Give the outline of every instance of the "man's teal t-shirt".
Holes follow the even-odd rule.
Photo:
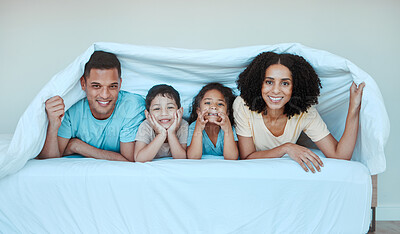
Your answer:
[[[124,91],[120,91],[118,97],[115,108],[112,114],[108,119],[100,120],[94,118],[90,110],[87,98],[85,98],[79,101],[66,111],[64,118],[58,132],[58,136],[65,138],[78,138],[83,141],[92,146],[100,149],[117,152],[120,152],[120,142],[134,142],[138,128],[141,123],[145,118],[144,114],[145,106],[145,101],[140,95],[131,93]]]
[[[208,136],[205,130],[203,130],[202,135],[202,141],[203,145],[202,150],[202,155],[208,155],[223,156],[224,140],[224,130],[220,129],[218,134],[218,138],[215,147],[211,140]],[[194,121],[194,122],[190,124],[189,129],[187,145],[188,147],[191,143],[194,132],[196,121]],[[235,129],[232,125],[232,129],[235,141],[239,141],[238,140]]]

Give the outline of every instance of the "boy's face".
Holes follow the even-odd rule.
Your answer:
[[[163,96],[160,94],[155,97],[152,101],[149,109],[149,113],[155,117],[156,121],[165,128],[167,129],[171,126],[174,121],[174,117],[178,108],[177,104],[176,104],[175,100],[167,96]]]

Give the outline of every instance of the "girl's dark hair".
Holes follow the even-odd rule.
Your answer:
[[[150,109],[151,103],[154,98],[159,95],[173,99],[176,103],[178,107],[178,110],[181,106],[180,100],[180,96],[177,90],[175,90],[172,86],[164,84],[159,84],[161,85],[156,85],[154,86],[149,90],[145,100],[146,110],[149,111]]]
[[[204,96],[208,91],[213,90],[218,90],[224,96],[226,104],[227,104],[227,113],[232,126],[234,125],[233,111],[232,106],[236,96],[233,93],[232,89],[223,85],[219,83],[213,82],[215,83],[210,83],[202,87],[202,88],[199,92],[193,99],[190,111],[189,124],[197,120],[198,115],[197,114],[197,109],[199,108],[201,100],[205,97]]]
[[[238,80],[236,82],[242,98],[251,111],[263,112],[266,113],[266,104],[262,97],[261,90],[262,85],[265,79],[265,72],[268,67],[274,64],[279,64],[283,65],[289,69],[292,75],[293,83],[292,97],[285,106],[284,113],[290,118],[295,115],[306,111],[311,106],[318,103],[318,97],[320,93],[321,83],[319,78],[312,66],[301,56],[290,54],[277,54],[273,52],[265,52],[258,55],[239,76]]]

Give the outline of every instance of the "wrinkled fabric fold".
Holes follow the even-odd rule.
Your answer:
[[[196,50],[141,46],[101,42],[94,44],[90,47],[65,69],[57,74],[47,83],[33,100],[20,119],[12,140],[8,147],[3,147],[0,153],[0,178],[20,170],[28,160],[37,156],[43,146],[47,128],[47,120],[44,103],[50,97],[58,95],[63,98],[67,109],[86,95],[80,88],[79,80],[83,73],[84,65],[89,59],[94,50],[102,50],[116,54],[121,61],[122,69],[122,90],[140,94],[144,96],[151,87],[156,84],[165,83],[172,85],[180,92],[186,118],[188,114],[191,101],[203,85],[210,82],[220,82],[232,88],[236,88],[235,80],[256,55],[265,51],[273,51],[279,53],[291,53],[303,56],[315,69],[322,81],[323,87],[317,108],[332,134],[336,139],[340,139],[344,129],[347,112],[350,86],[353,81],[358,84],[362,82],[366,83],[362,104],[360,118],[360,130],[352,160],[361,162],[368,168],[371,174],[382,173],[386,167],[384,148],[388,138],[390,128],[388,116],[385,108],[382,96],[376,83],[368,74],[346,59],[321,50],[312,49],[296,43],[245,47],[216,50]]]

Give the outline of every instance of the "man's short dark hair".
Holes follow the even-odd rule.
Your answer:
[[[161,85],[156,85],[154,86],[149,90],[145,100],[146,108],[147,111],[151,110],[150,109],[151,103],[154,98],[159,95],[173,99],[176,103],[178,107],[178,110],[181,106],[180,101],[180,96],[177,90],[175,90],[172,86],[164,84],[159,84]]]
[[[84,78],[88,77],[90,74],[91,69],[111,69],[116,68],[118,72],[119,77],[121,77],[121,65],[116,55],[108,52],[100,51],[95,51],[91,56],[89,60],[85,65],[84,74]]]

